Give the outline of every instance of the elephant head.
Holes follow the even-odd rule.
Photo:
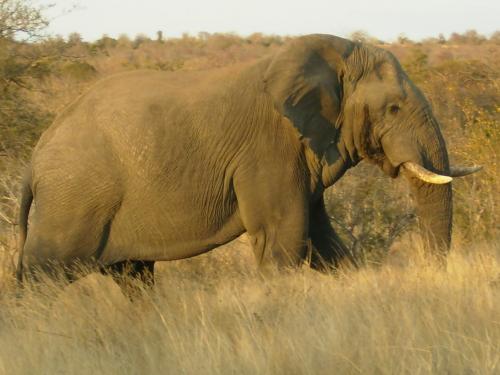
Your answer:
[[[452,191],[450,182],[453,176],[460,176],[475,172],[478,168],[450,168],[446,146],[438,124],[426,99],[408,77],[394,56],[390,53],[378,48],[327,35],[314,35],[297,39],[274,57],[265,74],[266,89],[273,99],[275,106],[295,127],[302,141],[313,150],[321,166],[321,180],[324,187],[330,186],[348,169],[364,159],[376,164],[389,176],[396,177],[402,172],[410,182],[425,240],[431,245],[440,249],[448,249],[451,241],[452,209]]]

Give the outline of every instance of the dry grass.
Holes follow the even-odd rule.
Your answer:
[[[241,241],[215,253],[185,261],[160,264],[157,285],[153,292],[143,292],[133,303],[128,300],[110,278],[94,274],[66,287],[50,282],[37,289],[29,288],[21,298],[14,298],[4,279],[0,315],[0,374],[49,374],[60,373],[83,374],[155,374],[159,373],[188,374],[232,373],[237,374],[416,374],[427,373],[472,374],[492,374],[500,372],[500,250],[492,245],[452,251],[446,271],[434,268],[414,249],[394,255],[380,268],[369,267],[356,271],[346,271],[335,276],[319,274],[304,267],[300,270],[276,273],[265,278],[255,273],[248,247]]]

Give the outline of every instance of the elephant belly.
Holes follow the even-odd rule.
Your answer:
[[[108,243],[100,258],[101,262],[108,263],[129,259],[165,261],[186,258],[201,254],[230,241],[244,232],[235,202],[215,202],[214,207],[209,208],[202,204],[198,203],[196,199],[177,196],[171,198],[165,197],[157,200],[145,199],[138,199],[131,202],[125,202],[117,213],[111,224]]]

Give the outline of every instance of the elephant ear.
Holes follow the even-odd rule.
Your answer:
[[[291,122],[298,131],[300,139],[317,154],[321,160],[329,146],[337,141],[341,120],[342,94],[341,56],[336,52],[330,42],[321,39],[310,41],[298,40],[277,54],[270,64],[264,76],[265,88],[273,99],[276,109]]]

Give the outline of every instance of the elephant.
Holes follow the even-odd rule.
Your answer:
[[[380,48],[330,35],[314,34],[295,38],[280,47],[279,51],[257,60],[209,70],[168,72],[145,70],[121,73],[102,80],[66,108],[42,135],[35,148],[21,189],[18,279],[37,270],[49,272],[55,263],[69,269],[78,262],[91,262],[123,272],[131,267],[137,276],[154,272],[154,262],[176,260],[199,255],[228,242],[247,232],[258,266],[296,267],[308,259],[311,267],[321,270],[335,268],[345,259],[355,261],[331,225],[323,197],[323,192],[363,159],[369,161],[394,178],[401,174],[408,179],[416,204],[422,232],[436,251],[445,255],[450,245],[452,225],[452,178],[476,172],[480,167],[450,167],[445,142],[429,103],[392,54]],[[28,226],[28,217],[33,200],[36,205]]]

